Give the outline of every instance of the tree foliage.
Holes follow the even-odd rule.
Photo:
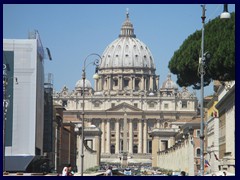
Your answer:
[[[235,80],[235,13],[231,13],[231,19],[220,19],[219,17],[205,24],[204,33],[204,52],[209,52],[211,56],[209,61],[207,61],[205,65],[204,86],[208,85],[212,80],[226,81]],[[175,51],[173,56],[170,61],[168,66],[171,72],[177,75],[177,82],[179,86],[192,86],[196,89],[200,89],[200,76],[198,72],[199,66],[199,57],[201,57],[201,50],[202,30],[198,30],[189,36],[183,43],[177,51]]]

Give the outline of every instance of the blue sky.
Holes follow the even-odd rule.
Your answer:
[[[73,90],[77,81],[81,78],[83,62],[86,56],[92,53],[97,53],[101,55],[107,46],[119,36],[121,26],[125,19],[126,8],[129,8],[130,19],[134,27],[134,31],[137,37],[148,46],[153,55],[156,68],[156,74],[160,75],[160,86],[166,78],[169,72],[168,63],[174,53],[188,36],[197,30],[201,30],[202,26],[201,18],[202,12],[201,4],[118,4],[37,4],[8,4],[3,6],[3,38],[10,39],[24,39],[28,38],[28,31],[37,30],[40,34],[43,46],[49,48],[51,52],[53,61],[45,60],[45,73],[52,73],[54,76],[54,89],[60,91],[65,84],[71,90]],[[206,23],[211,19],[213,19],[220,15],[223,10],[223,4],[206,4]],[[92,76],[94,73],[94,66],[88,66],[86,70],[87,77],[94,87]],[[212,84],[205,88],[204,96],[213,94],[213,89]],[[235,11],[235,5],[229,4],[228,8],[229,12]],[[172,79],[176,82],[176,76],[172,74]],[[201,93],[197,91],[198,97]],[[187,88],[192,91],[191,87]]]

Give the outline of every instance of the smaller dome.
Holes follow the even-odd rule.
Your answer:
[[[154,96],[155,95],[152,91],[151,93],[150,91],[149,96]]]
[[[171,80],[171,74],[169,73],[167,77],[167,78],[166,82],[165,80],[162,86],[162,88],[167,89],[178,89],[178,88],[174,81]]]
[[[83,88],[83,79],[79,79],[81,80],[78,80],[75,86],[75,88]],[[92,88],[92,86],[89,80],[85,79],[85,88]]]

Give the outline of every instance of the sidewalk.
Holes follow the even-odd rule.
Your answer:
[[[97,172],[93,173],[84,173],[83,176],[100,176],[104,174],[104,172]],[[81,173],[75,173],[74,176],[81,176]]]

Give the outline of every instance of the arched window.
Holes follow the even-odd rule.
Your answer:
[[[115,145],[111,145],[111,154],[115,154]]]
[[[118,79],[113,79],[113,84],[114,86],[118,86]]]
[[[140,79],[135,79],[135,90],[139,90],[140,88]]]
[[[127,79],[124,79],[124,88],[128,88],[129,86],[129,79],[125,78]]]
[[[166,121],[164,124],[164,128],[167,128],[168,127],[168,123]]]
[[[199,157],[200,157],[200,148],[197,148],[196,151],[196,156]]]
[[[139,146],[135,145],[133,147],[133,153],[138,153],[138,147]]]

